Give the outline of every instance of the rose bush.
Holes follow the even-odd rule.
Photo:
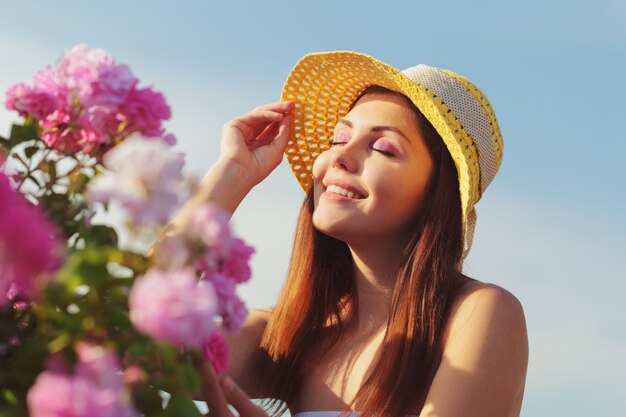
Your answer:
[[[161,124],[172,115],[163,95],[149,87],[143,88],[128,66],[119,63],[103,50],[79,45],[65,52],[56,64],[37,72],[29,84],[15,84],[7,90],[5,106],[23,116],[23,122],[12,127],[9,138],[0,137],[0,362],[0,416],[137,416],[200,415],[190,398],[199,391],[199,379],[194,365],[203,354],[220,373],[228,367],[228,347],[217,325],[227,332],[238,332],[248,312],[236,293],[236,286],[250,278],[249,259],[254,250],[230,233],[227,214],[206,203],[194,213],[190,227],[175,237],[164,237],[149,259],[139,245],[120,246],[116,228],[95,221],[94,213],[118,206],[124,215],[130,240],[153,239],[192,191],[194,182],[183,175],[184,156],[170,149],[176,139]],[[172,394],[164,409],[159,390]]]

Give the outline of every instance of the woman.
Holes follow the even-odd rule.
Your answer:
[[[465,78],[451,72],[420,65],[401,72],[367,55],[350,52],[308,54],[294,67],[284,87],[282,102],[263,106],[224,125],[220,159],[207,173],[201,190],[175,220],[174,226],[183,225],[196,204],[210,200],[232,213],[251,188],[266,177],[286,155],[306,195],[299,219],[287,281],[273,310],[252,311],[241,334],[231,337],[232,365],[226,376],[217,377],[208,364],[203,365],[204,393],[213,416],[231,415],[228,402],[244,416],[267,415],[247,397],[281,399],[293,415],[337,416],[341,411],[359,411],[362,415],[479,416],[518,416],[521,408],[528,354],[524,315],[519,301],[504,289],[469,278],[461,273],[462,262],[471,246],[475,216],[474,206],[495,174],[501,161],[502,142],[495,115],[483,94]],[[276,413],[281,411],[274,402],[265,405]]]

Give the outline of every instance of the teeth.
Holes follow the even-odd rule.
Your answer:
[[[325,191],[330,192],[338,194],[345,196],[349,198],[353,198],[358,199],[362,198],[359,194],[349,191],[339,186],[335,185],[329,185]]]

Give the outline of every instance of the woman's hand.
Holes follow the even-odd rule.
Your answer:
[[[207,403],[210,417],[235,417],[228,407],[228,404],[235,408],[241,417],[269,417],[262,409],[252,402],[245,392],[239,387],[235,383],[232,379],[226,376],[220,377],[216,374],[211,364],[204,360],[201,365],[202,387],[202,395]]]
[[[291,112],[296,104],[292,102],[277,102],[258,107],[251,112],[230,121],[224,125],[222,133],[220,161],[229,165],[238,172],[237,177],[247,182],[250,188],[257,184],[267,177],[271,171],[277,167],[281,160],[291,133],[292,125],[292,117]]]

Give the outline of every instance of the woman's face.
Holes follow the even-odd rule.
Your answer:
[[[314,204],[313,223],[317,229],[348,244],[374,238],[381,242],[387,242],[391,239],[406,239],[421,208],[433,170],[433,161],[424,139],[421,135],[416,115],[406,104],[403,97],[391,93],[373,92],[365,94],[336,126],[331,148],[320,155],[313,164]]]

